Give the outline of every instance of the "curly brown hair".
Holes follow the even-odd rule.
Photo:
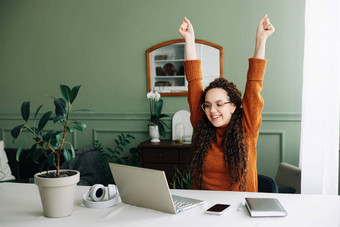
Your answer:
[[[242,117],[243,113],[242,102],[242,94],[235,84],[222,77],[219,77],[209,84],[204,91],[201,97],[201,104],[205,101],[206,94],[210,89],[217,88],[221,88],[225,90],[230,98],[230,102],[234,104],[236,108],[226,128],[223,143],[223,147],[224,159],[226,166],[229,166],[226,174],[230,174],[232,180],[231,182],[231,186],[239,182],[239,190],[241,191],[246,189],[247,164],[248,164],[247,160],[246,137],[244,128],[242,124]],[[216,141],[216,127],[210,122],[205,114],[203,114],[194,130],[191,146],[191,150],[193,158],[191,165],[191,179],[198,181],[198,185],[199,189],[202,189],[203,183],[203,176],[205,156],[210,148],[212,143]]]

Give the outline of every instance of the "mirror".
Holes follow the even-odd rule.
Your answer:
[[[188,96],[188,84],[186,80],[183,63],[185,60],[185,46],[184,39],[177,39],[164,42],[156,45],[150,48],[146,51],[147,63],[147,71],[148,93],[152,90],[158,92],[163,96]],[[218,77],[223,77],[223,47],[213,43],[203,40],[195,39],[196,46],[197,58],[202,60],[202,72],[203,76],[202,80],[203,88],[207,86],[213,80]]]

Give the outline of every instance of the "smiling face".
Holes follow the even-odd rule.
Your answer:
[[[235,104],[233,103],[229,103],[230,101],[227,91],[221,88],[213,88],[209,90],[208,90],[205,97],[205,113],[210,122],[216,127],[220,127],[226,125],[230,122],[232,114],[233,114],[236,108]]]

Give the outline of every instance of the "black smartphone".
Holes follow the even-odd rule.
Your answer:
[[[216,204],[214,205],[207,210],[206,211],[207,214],[215,214],[219,215],[225,212],[230,206],[231,205],[225,204]]]

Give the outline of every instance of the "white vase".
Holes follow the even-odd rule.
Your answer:
[[[51,217],[56,218],[69,216],[72,214],[74,205],[75,195],[76,186],[79,181],[80,177],[79,171],[73,170],[68,170],[66,171],[72,171],[77,173],[71,176],[66,177],[52,178],[46,178],[38,176],[47,172],[42,172],[34,174],[35,184],[38,186],[45,217]],[[61,172],[66,170],[60,170]]]
[[[160,138],[159,140],[160,137],[159,132],[158,125],[149,125],[149,135],[151,139],[151,142],[160,142]]]

